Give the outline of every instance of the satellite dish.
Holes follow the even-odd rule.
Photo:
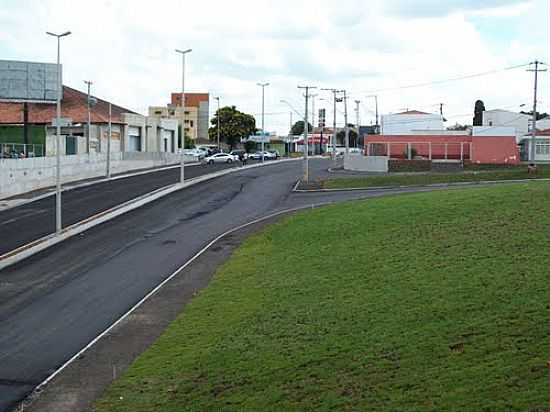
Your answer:
[[[90,97],[89,100],[89,105],[92,107],[96,105],[97,103],[97,99],[94,97]]]

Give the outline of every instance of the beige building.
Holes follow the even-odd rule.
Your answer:
[[[190,139],[195,142],[205,143],[209,141],[208,133],[209,121],[209,93],[185,93],[185,117],[181,103],[182,101],[181,93],[172,93],[171,98],[171,102],[166,106],[157,106],[149,107],[149,116],[159,119],[176,119],[180,125],[184,118],[184,128],[186,139]]]
[[[148,111],[149,118],[155,118],[159,120],[164,119],[172,119],[177,121],[178,125],[180,125],[183,118],[183,111],[182,107],[174,106],[170,105],[166,106],[155,106],[149,107],[149,113]],[[198,109],[193,107],[185,107],[185,137],[194,141],[198,140]]]

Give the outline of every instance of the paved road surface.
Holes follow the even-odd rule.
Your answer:
[[[342,192],[322,194],[291,193],[290,189],[301,174],[302,162],[289,162],[238,172],[196,185],[170,195],[83,233],[0,272],[0,411],[6,411],[56,369],[131,307],[153,288],[216,236],[235,226],[275,211],[302,205],[370,196],[380,196],[389,192]],[[89,197],[97,190],[111,190],[109,185],[72,192],[67,198],[74,195],[70,209],[75,217],[80,209],[88,210]],[[325,160],[311,160],[310,165],[319,175],[329,165]],[[133,182],[130,187],[139,186],[139,182]],[[84,197],[78,200],[79,193]]]
[[[154,190],[178,182],[180,174],[180,168],[175,168],[122,179],[118,179],[64,192],[62,198],[63,227],[68,226],[95,214]],[[50,197],[0,212],[0,255],[12,250],[55,231],[55,195]],[[239,163],[223,164],[192,166],[186,167],[186,178],[191,178],[231,167],[238,167]]]

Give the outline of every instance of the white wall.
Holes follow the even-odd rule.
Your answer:
[[[443,122],[442,116],[438,114],[389,114],[381,116],[381,134],[388,135],[406,135],[417,134],[416,130],[444,130],[445,128]]]
[[[56,156],[52,157],[41,157],[22,159],[0,159],[0,199],[35,190],[55,185],[56,167]],[[61,156],[61,177],[63,183],[84,179],[104,176],[106,172],[106,155],[101,153],[87,155]],[[143,152],[127,153],[111,153],[111,173],[115,174],[135,170],[179,163],[181,156],[168,153],[147,153]],[[196,159],[186,155],[185,162],[192,162]]]
[[[357,171],[374,172],[388,172],[389,157],[383,156],[365,156],[358,154],[349,154],[344,156],[344,169],[347,170]]]
[[[510,127],[514,129],[514,134],[516,137],[518,142],[529,130],[529,126],[530,116],[524,114],[503,110],[494,110],[484,111],[483,116],[482,125],[486,127]]]
[[[516,136],[516,130],[514,127],[498,126],[474,126],[472,130],[472,135],[475,136]]]

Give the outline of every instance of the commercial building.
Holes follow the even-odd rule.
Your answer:
[[[171,119],[176,120],[180,126],[183,118],[184,122],[184,130],[186,139],[190,139],[197,143],[205,143],[209,142],[208,130],[209,126],[209,93],[185,93],[185,113],[183,112],[182,101],[182,93],[171,93],[171,102],[166,106],[155,106],[149,107],[149,117],[160,119]]]
[[[29,156],[54,155],[56,150],[56,129],[51,123],[56,117],[56,103],[27,103],[27,113],[24,113],[24,104],[16,102],[0,102],[0,149],[5,157],[7,150],[11,156],[15,150],[24,157]],[[95,97],[90,108],[90,120],[91,126],[89,132],[87,127],[88,117],[88,98],[87,94],[64,85],[61,106],[61,117],[70,122],[62,128],[61,153],[67,155],[91,153],[106,153],[109,136],[109,102]],[[112,153],[121,152],[177,152],[178,130],[176,120],[149,118],[117,105],[111,103],[111,136],[110,149]],[[33,130],[31,145],[23,145],[21,138],[25,125]]]

